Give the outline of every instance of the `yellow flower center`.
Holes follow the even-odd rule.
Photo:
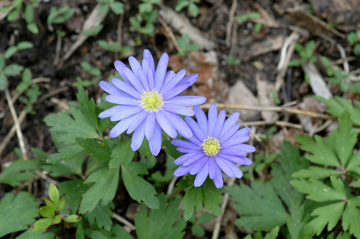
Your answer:
[[[209,156],[213,156],[217,155],[220,149],[221,149],[219,140],[213,137],[209,137],[209,135],[203,142],[203,143],[199,146],[203,148],[205,154]]]
[[[142,100],[139,101],[139,106],[150,112],[155,112],[159,110],[163,105],[163,99],[162,95],[157,93],[155,88],[154,90],[150,91],[144,91],[144,92],[141,96]]]

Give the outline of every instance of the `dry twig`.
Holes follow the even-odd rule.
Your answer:
[[[170,28],[162,18],[160,18],[162,17],[158,18],[159,22],[160,22],[168,34],[174,45],[178,52],[182,52],[182,50],[179,46],[178,44],[175,36]]]
[[[23,159],[25,160],[29,159],[27,157],[26,149],[24,141],[24,138],[21,129],[18,117],[17,118],[16,112],[14,107],[13,102],[10,96],[10,94],[7,88],[5,90],[5,94],[8,104],[12,117],[13,118],[17,136],[18,138],[19,144]]]
[[[237,0],[233,0],[232,6],[230,12],[229,21],[227,25],[226,32],[226,43],[229,47],[230,43],[231,31],[233,23],[234,23],[234,17],[236,9],[237,4]]]
[[[112,217],[118,221],[118,222],[122,223],[127,226],[132,230],[135,230],[135,226],[130,222],[124,218],[119,215],[115,213],[113,213]]]

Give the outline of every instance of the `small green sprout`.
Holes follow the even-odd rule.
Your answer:
[[[12,63],[8,65],[6,65],[5,59],[4,55],[0,54],[0,90],[3,91],[8,85],[8,77],[10,76],[14,76],[20,74],[23,69],[23,67],[22,66],[15,63]]]
[[[300,57],[300,59],[294,59],[289,62],[289,66],[299,66],[309,61],[314,62],[316,61],[316,59],[314,55],[313,55],[316,45],[315,41],[312,40],[308,42],[305,47],[298,43],[295,44],[295,48]]]
[[[99,46],[101,46],[104,50],[112,52],[117,52],[122,54],[130,52],[130,48],[126,47],[123,47],[120,42],[118,42],[108,43],[107,41],[103,40],[99,40],[98,42]]]
[[[49,189],[48,193],[50,199],[45,199],[46,206],[40,207],[40,214],[43,218],[36,221],[33,226],[32,233],[37,231],[46,229],[53,225],[59,224],[63,221],[67,223],[73,223],[81,221],[81,217],[77,215],[60,215],[60,210],[64,208],[66,203],[63,195],[60,199],[58,190],[55,185],[51,183]]]
[[[198,0],[177,0],[177,6],[176,4],[175,10],[178,12],[185,8],[187,8],[188,12],[191,16],[196,17],[198,16],[199,12],[198,6],[195,4],[201,2]]]
[[[61,24],[63,23],[72,17],[74,13],[74,9],[73,9],[69,7],[63,7],[59,9],[58,9],[55,7],[51,7],[50,12],[47,19],[47,24],[50,30],[53,30],[52,25],[53,24]]]
[[[101,3],[101,5],[98,11],[99,11],[100,14],[105,15],[111,10],[114,14],[119,15],[123,13],[124,11],[124,7],[123,3],[119,2],[120,1],[110,0],[97,0],[98,3]]]
[[[190,44],[190,42],[189,35],[188,34],[181,36],[176,39],[180,49],[182,50],[176,54],[179,56],[183,56],[188,52],[197,51],[201,49],[200,45],[196,44]]]
[[[33,44],[31,42],[27,41],[23,41],[19,43],[15,46],[12,46],[7,49],[5,53],[5,58],[7,59],[14,55],[15,54],[19,51],[21,50],[33,48]]]
[[[228,55],[225,60],[227,64],[232,66],[236,65],[240,65],[241,63],[241,59],[235,58],[231,55]]]

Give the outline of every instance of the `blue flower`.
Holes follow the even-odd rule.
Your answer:
[[[106,110],[99,114],[100,118],[110,117],[110,121],[119,121],[110,132],[110,137],[114,138],[126,131],[128,134],[133,133],[131,147],[135,151],[140,147],[145,136],[149,142],[150,149],[153,155],[157,155],[160,151],[162,142],[162,130],[164,130],[169,136],[173,138],[177,137],[177,132],[184,137],[192,137],[192,131],[179,115],[192,116],[195,114],[193,110],[187,107],[204,103],[207,98],[199,96],[177,96],[189,87],[196,81],[198,74],[191,74],[185,78],[186,71],[182,70],[175,74],[173,71],[167,72],[169,57],[165,52],[161,57],[156,68],[153,58],[149,50],[144,50],[142,64],[142,66],[132,55],[129,59],[131,70],[121,61],[115,61],[114,66],[124,80],[113,78],[112,84],[104,81],[99,82],[100,87],[109,94],[104,100],[118,105]]]
[[[197,175],[193,186],[198,187],[202,185],[208,176],[213,180],[217,188],[223,187],[223,180],[222,171],[230,177],[235,177],[240,178],[244,175],[236,164],[245,165],[249,165],[253,162],[244,156],[248,153],[255,151],[255,147],[243,143],[249,140],[249,136],[250,128],[244,128],[239,130],[240,126],[236,124],[240,115],[239,113],[234,113],[225,121],[225,111],[221,111],[218,116],[216,104],[212,104],[209,109],[208,115],[208,119],[203,111],[198,106],[194,106],[194,109],[197,122],[190,117],[185,117],[186,122],[193,132],[193,136],[190,137],[184,136],[188,141],[176,139],[171,142],[173,145],[178,146],[177,150],[185,154],[176,159],[174,163],[178,165],[182,164],[174,173],[175,176],[179,177],[189,173],[192,175]]]

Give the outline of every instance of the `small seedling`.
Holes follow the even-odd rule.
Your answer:
[[[97,0],[98,3],[101,3],[101,5],[98,11],[99,11],[100,14],[105,15],[111,10],[114,14],[119,15],[123,13],[124,12],[124,8],[123,3],[113,0]]]
[[[198,6],[195,4],[201,2],[198,0],[178,0],[175,9],[178,12],[185,8],[187,8],[188,12],[191,16],[196,17],[198,16],[199,12]]]
[[[99,40],[98,42],[99,46],[101,46],[104,50],[112,52],[117,52],[123,54],[130,52],[130,48],[126,47],[123,47],[120,42],[118,42],[108,43],[107,41],[103,40]]]
[[[181,50],[182,51],[177,53],[178,56],[183,56],[188,52],[197,51],[201,49],[200,45],[196,44],[190,44],[190,42],[189,35],[187,34],[177,38],[177,42]]]
[[[61,24],[63,23],[72,17],[74,13],[74,9],[73,9],[69,7],[63,7],[59,9],[55,8],[57,7],[52,7],[50,10],[50,14],[48,15],[47,22],[48,28],[51,30],[53,30],[52,24]]]
[[[231,55],[228,55],[225,60],[227,64],[232,66],[236,65],[240,65],[241,63],[241,59],[237,58],[235,58]]]
[[[7,49],[5,53],[5,58],[7,59],[9,58],[18,52],[18,51],[26,49],[33,48],[33,44],[31,42],[27,41],[23,41],[19,43],[15,46],[12,46]]]
[[[316,59],[314,55],[313,56],[316,44],[315,41],[312,40],[307,43],[305,47],[298,43],[295,44],[295,48],[300,57],[300,59],[294,59],[289,62],[289,66],[299,66],[309,61],[314,62],[316,61]]]
[[[8,65],[4,65],[6,64],[4,55],[0,54],[0,90],[3,91],[8,85],[8,77],[10,76],[14,76],[20,74],[23,69],[23,67],[15,63],[12,63]]]

